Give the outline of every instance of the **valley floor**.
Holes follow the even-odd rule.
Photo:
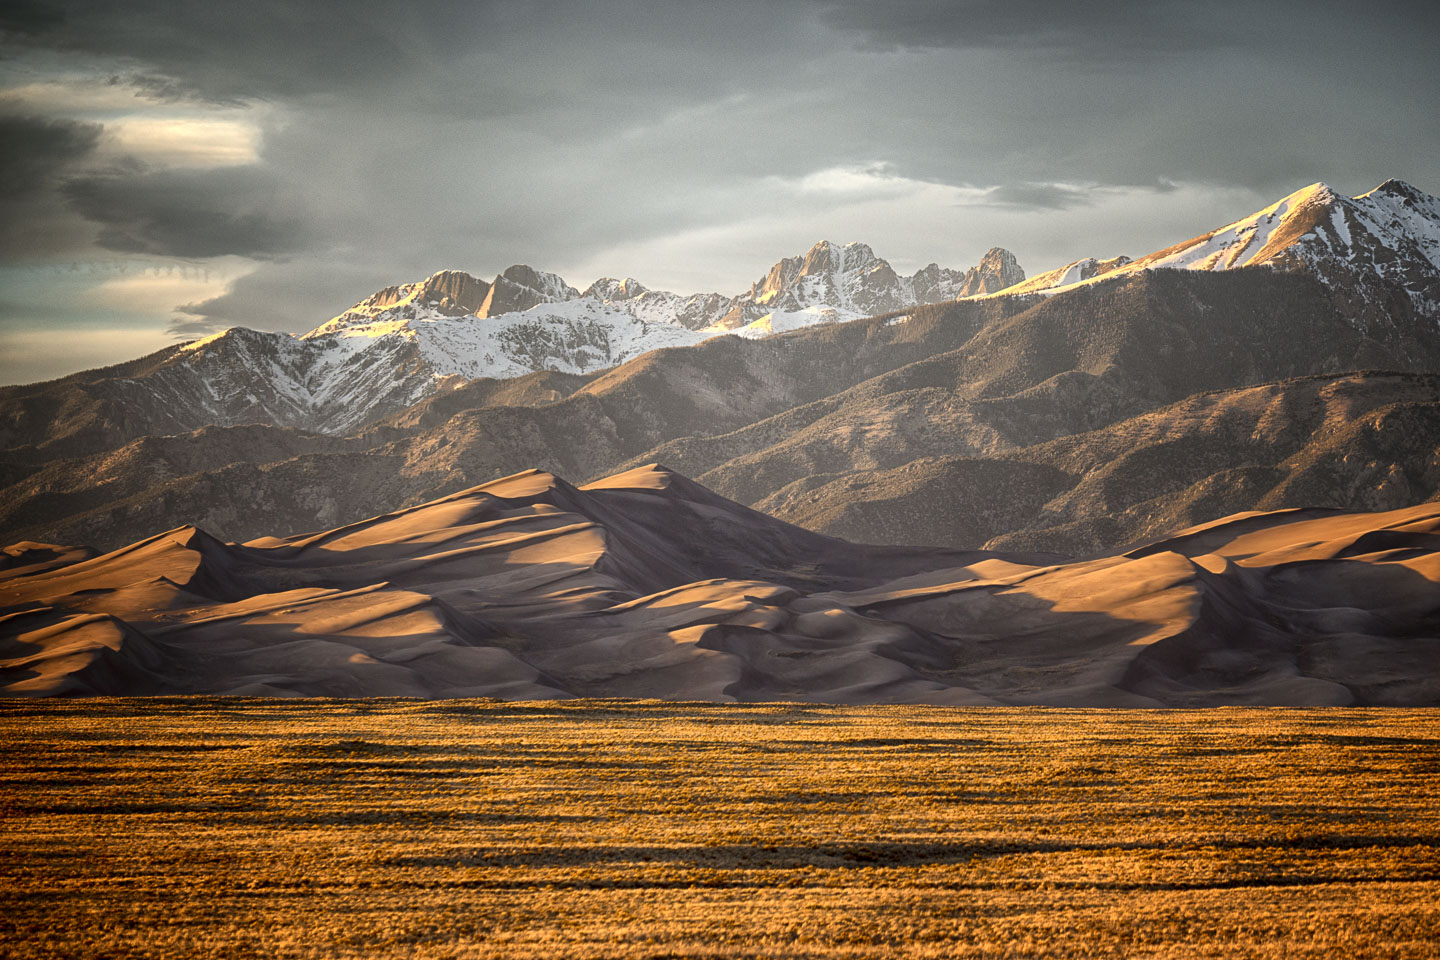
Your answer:
[[[0,701],[0,955],[20,957],[1030,957],[1433,957],[1440,948],[1440,717],[1434,710],[1266,709],[1147,711],[1010,708],[829,707],[806,704],[703,705],[648,702],[339,701],[186,699]]]

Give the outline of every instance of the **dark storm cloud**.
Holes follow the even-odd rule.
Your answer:
[[[99,124],[30,116],[0,116],[0,203],[31,194],[55,182],[69,166],[94,152],[103,129]]]
[[[614,13],[641,16],[652,34],[681,28],[673,11],[692,9],[688,3],[665,7],[526,2],[522,0],[349,0],[342,5],[275,0],[175,4],[169,0],[127,0],[117,3],[52,0],[23,17],[30,26],[20,38],[33,47],[115,58],[147,65],[136,78],[158,96],[230,102],[238,98],[283,99],[330,93],[356,99],[377,93],[419,94],[424,99],[450,103],[452,94],[472,98],[472,109],[485,105],[472,90],[452,83],[425,90],[411,88],[407,81],[432,76],[446,64],[461,65],[483,55],[506,60],[535,37],[622,46],[625,38],[605,34],[605,21]],[[508,91],[497,83],[485,94],[504,103]]]
[[[133,89],[143,98],[162,103],[182,103],[198,99],[213,105],[241,107],[246,106],[246,100],[237,96],[224,96],[216,93],[202,94],[196,89],[173,77],[147,73],[130,72],[112,75],[108,80],[109,85]]]
[[[80,239],[74,232],[74,222],[61,205],[55,189],[75,165],[84,161],[94,153],[102,132],[99,124],[36,117],[0,115],[0,256],[25,256],[62,249]]]
[[[219,318],[207,318],[199,304],[177,306],[176,310],[183,313],[200,313],[195,319],[172,319],[165,331],[178,338],[188,339],[201,338],[225,329],[227,324]]]
[[[1038,210],[1062,210],[1093,203],[1091,191],[1085,188],[1062,184],[1030,183],[1017,183],[990,189],[985,196],[985,202],[999,206]]]
[[[101,228],[95,240],[103,248],[121,253],[196,258],[234,255],[267,260],[297,250],[306,240],[303,223],[283,195],[284,191],[274,177],[261,170],[245,167],[227,167],[210,170],[177,170],[124,172],[75,178],[67,182],[62,191],[76,211]]]
[[[64,13],[54,5],[43,0],[8,0],[0,9],[0,33],[5,33],[17,37],[32,35],[56,28],[64,22]]]
[[[418,53],[438,58],[456,55],[487,13],[487,4],[455,2],[404,4],[357,0],[341,5],[292,3],[281,0],[251,0],[245,3],[174,3],[167,0],[124,0],[120,2],[85,2],[81,0],[28,0],[15,32],[34,46],[74,53],[123,58],[148,64],[152,75],[171,88],[181,84],[191,95],[227,100],[235,96],[282,97],[363,85],[368,76],[399,73]]]
[[[342,5],[299,0],[252,0],[175,4],[172,0],[39,0],[25,19],[31,26],[18,40],[32,48],[108,57],[146,65],[137,76],[163,98],[188,97],[230,103],[238,98],[283,100],[325,94],[357,102],[374,97],[406,100],[413,109],[464,107],[469,115],[547,108],[556,90],[568,98],[614,107],[639,106],[656,96],[742,85],[748,60],[772,54],[777,40],[784,44],[794,24],[813,15],[808,3],[770,4],[760,0],[705,4],[697,1],[535,2],[535,0],[348,0]],[[629,105],[614,101],[615,94],[638,95],[643,102]],[[470,70],[471,76],[436,82],[437,75]],[[704,47],[709,55],[696,59],[693,48]],[[712,69],[728,59],[732,69]]]

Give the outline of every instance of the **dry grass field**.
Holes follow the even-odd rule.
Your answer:
[[[579,701],[545,703],[163,699],[0,702],[0,954],[17,957],[1083,957],[1429,957],[1440,952],[1440,714],[1427,710],[1227,709],[1182,712],[731,705]]]

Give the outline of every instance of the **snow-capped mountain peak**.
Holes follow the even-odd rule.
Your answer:
[[[1353,203],[1364,208],[1381,234],[1392,240],[1403,238],[1413,243],[1416,252],[1440,270],[1440,198],[1427,194],[1400,180],[1390,179],[1368,192],[1354,199]]]
[[[442,270],[432,275],[418,285],[413,296],[417,300],[457,314],[474,312],[480,308],[491,290],[491,284],[458,270]]]
[[[898,275],[889,262],[877,256],[868,245],[854,241],[841,245],[823,239],[802,255],[780,259],[736,301],[714,327],[747,336],[761,336],[822,322],[854,319],[967,296],[966,289],[996,289],[1023,279],[1025,274],[1008,251],[993,247],[979,265],[965,272],[947,270],[933,263],[909,277]]]
[[[491,284],[462,271],[443,269],[420,281],[384,287],[305,336],[312,336],[330,332],[355,324],[365,324],[381,319],[409,318],[432,313],[448,316],[466,315],[480,310],[491,290]]]
[[[581,295],[603,301],[616,301],[627,300],[651,292],[648,288],[633,278],[619,279],[605,277],[595,280]]]
[[[767,275],[751,286],[750,296],[757,303],[772,302],[794,291],[797,284],[806,279],[815,280],[808,286],[811,291],[822,289],[836,299],[846,285],[835,278],[848,272],[858,274],[874,266],[877,262],[872,250],[866,245],[853,242],[841,247],[827,240],[823,240],[813,245],[804,255],[784,258],[773,265]]]
[[[1140,258],[1127,266],[1128,270],[1164,268],[1214,270],[1231,269],[1268,263],[1288,250],[1297,242],[1331,219],[1337,206],[1346,201],[1326,184],[1317,182],[1296,191],[1256,213],[1201,236]]]
[[[491,317],[500,314],[526,310],[541,303],[553,303],[577,299],[581,293],[555,274],[538,271],[524,264],[517,264],[508,268],[496,277],[483,304],[476,312],[476,316]]]
[[[374,336],[388,324],[435,320],[448,317],[486,317],[524,310],[541,303],[559,302],[578,298],[581,294],[557,275],[519,264],[508,268],[488,283],[462,271],[442,270],[421,281],[386,287],[306,334],[302,338],[311,338],[347,331],[352,335]]]
[[[1384,197],[1392,198],[1399,202],[1414,205],[1429,205],[1433,208],[1437,198],[1427,194],[1404,181],[1394,178],[1389,178],[1370,191],[1361,195],[1357,199]]]
[[[1346,197],[1324,183],[1313,183],[1248,216],[1197,237],[1129,262],[1123,258],[1107,261],[1081,260],[1002,290],[1000,295],[1040,292],[1047,294],[1147,269],[1225,270],[1262,267],[1307,273],[1327,284],[1348,313],[1363,327],[1385,315],[1393,319],[1395,294],[1409,300],[1412,312],[1440,320],[1440,199],[1393,178],[1357,197]]]

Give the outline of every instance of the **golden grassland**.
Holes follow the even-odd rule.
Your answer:
[[[1032,957],[1435,957],[1440,945],[1440,714],[1428,710],[1250,709],[1171,711],[730,705],[579,701],[544,703],[178,699],[0,702],[0,954],[19,957]]]

